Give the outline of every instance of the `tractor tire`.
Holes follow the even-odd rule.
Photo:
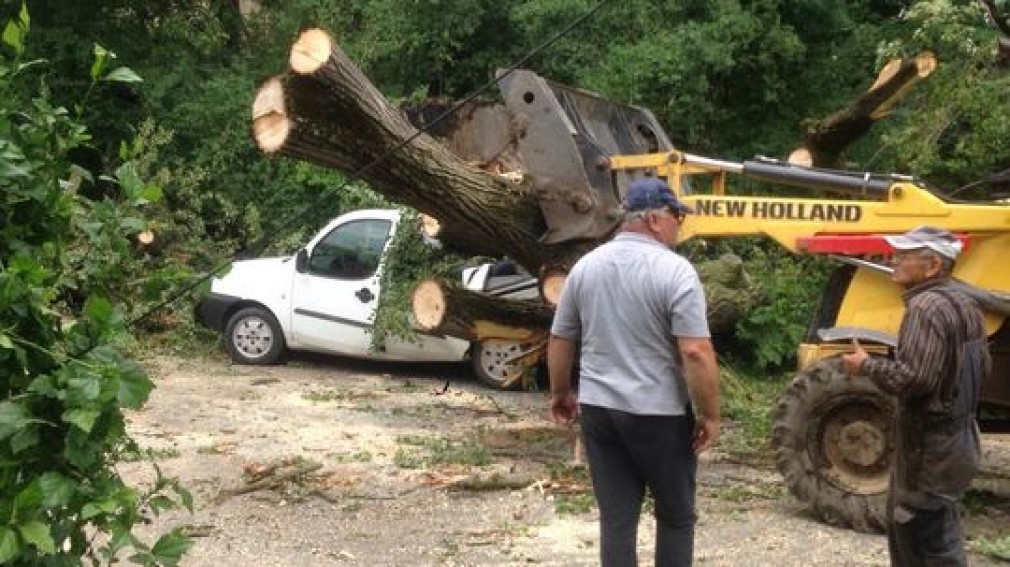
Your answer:
[[[772,443],[777,468],[793,495],[810,506],[816,515],[828,524],[850,528],[862,532],[882,532],[885,525],[887,492],[894,448],[893,417],[896,403],[865,376],[849,376],[844,372],[840,358],[834,357],[817,362],[797,374],[784,394],[774,414]]]

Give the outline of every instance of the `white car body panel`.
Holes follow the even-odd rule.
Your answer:
[[[371,328],[380,293],[381,263],[373,274],[361,278],[351,277],[342,278],[317,275],[310,263],[304,272],[296,271],[296,256],[235,261],[227,274],[212,281],[211,295],[228,296],[229,301],[258,304],[269,310],[281,326],[287,348],[380,360],[457,361],[465,358],[470,346],[468,342],[455,338],[419,333],[417,343],[391,338],[386,341],[383,350],[371,351]],[[377,246],[378,227],[389,224],[388,235],[381,247],[382,255],[386,251],[400,216],[399,211],[371,209],[351,212],[331,220],[305,247],[312,262],[312,253],[328,236],[357,223],[357,227],[370,226],[373,239],[365,248]],[[480,290],[487,276],[486,269],[482,277],[471,277],[467,287]],[[343,250],[335,243],[331,249]]]

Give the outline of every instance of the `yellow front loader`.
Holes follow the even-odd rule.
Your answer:
[[[900,288],[891,281],[886,261],[891,251],[882,237],[926,224],[946,228],[960,237],[966,246],[953,271],[960,286],[984,308],[994,360],[994,372],[983,381],[981,398],[982,430],[1010,432],[1010,323],[1010,204],[1003,202],[955,202],[944,199],[913,178],[810,169],[768,160],[734,163],[672,151],[661,153],[610,157],[614,188],[626,187],[629,180],[648,174],[665,178],[684,201],[698,212],[682,226],[682,238],[764,235],[796,253],[829,254],[841,263],[829,280],[805,338],[798,348],[799,369],[775,412],[772,443],[778,468],[793,493],[811,506],[826,521],[865,531],[882,529],[892,450],[894,401],[864,377],[848,377],[841,369],[839,355],[850,350],[851,338],[857,338],[881,356],[891,356],[903,310]],[[727,189],[727,176],[740,176],[807,188],[832,198],[801,198],[734,196]]]

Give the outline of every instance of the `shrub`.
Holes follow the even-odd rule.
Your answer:
[[[190,543],[178,531],[167,534],[150,547],[133,535],[132,527],[142,520],[143,508],[156,513],[179,502],[190,506],[190,495],[174,481],[158,474],[155,484],[146,492],[126,485],[115,470],[115,463],[129,446],[123,410],[140,408],[154,386],[138,365],[124,357],[113,345],[124,332],[124,311],[102,294],[115,288],[123,241],[136,232],[142,204],[158,193],[135,178],[127,162],[108,181],[119,185],[129,197],[117,205],[110,201],[93,201],[75,192],[88,173],[70,163],[69,153],[88,144],[89,134],[65,108],[53,106],[45,94],[21,83],[23,70],[40,62],[24,63],[24,41],[31,20],[23,5],[19,17],[4,28],[3,42],[15,55],[0,60],[0,215],[0,421],[0,565],[80,565],[87,556],[93,564],[114,562],[119,551],[133,548],[132,561],[146,565],[176,563]],[[104,70],[112,55],[96,46],[92,81],[138,79],[126,67]],[[94,247],[85,257],[67,254],[82,241]],[[71,273],[72,266],[84,266],[85,274]]]

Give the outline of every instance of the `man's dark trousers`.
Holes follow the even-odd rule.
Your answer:
[[[595,494],[601,515],[601,562],[604,567],[626,567],[637,565],[636,541],[638,523],[646,486],[654,498],[657,525],[655,559],[655,567],[678,567],[692,565],[695,516],[695,495],[697,460],[692,448],[694,420],[692,415],[677,416],[645,416],[583,404],[581,408],[581,426]]]
[[[951,501],[936,509],[905,509],[903,514],[896,514],[893,498],[889,497],[888,506],[887,531],[891,564],[894,567],[966,567],[968,563],[964,548],[963,536],[958,509],[958,502]]]

